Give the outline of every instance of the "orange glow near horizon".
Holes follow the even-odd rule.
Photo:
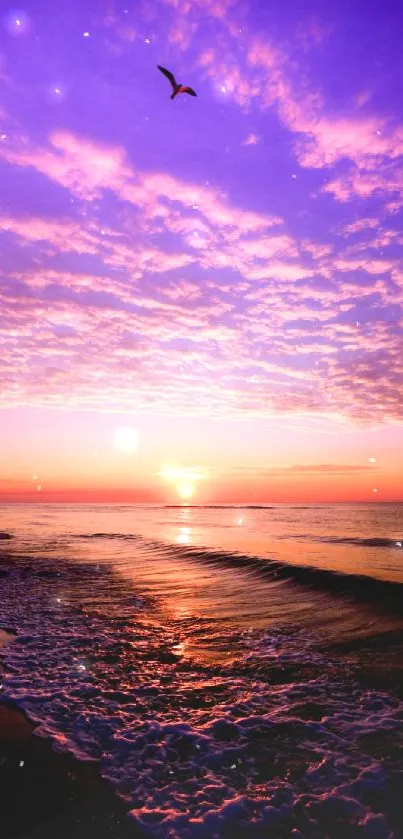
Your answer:
[[[285,421],[242,423],[194,418],[170,418],[153,416],[130,418],[94,413],[71,414],[49,410],[35,411],[27,408],[8,414],[7,433],[0,436],[1,457],[0,498],[2,502],[64,503],[239,504],[362,502],[368,503],[403,500],[403,448],[400,443],[402,432],[399,426],[357,429],[348,425],[341,427],[329,421],[321,425],[301,419],[301,425],[287,426]]]
[[[401,472],[379,470],[376,475],[376,487],[374,477],[366,472],[355,474],[304,473],[300,474],[275,473],[267,478],[260,476],[257,470],[250,469],[247,476],[218,474],[213,485],[206,484],[195,493],[192,485],[188,483],[161,485],[157,475],[143,476],[141,480],[122,485],[101,482],[97,485],[70,481],[66,482],[49,480],[44,476],[41,483],[22,480],[0,481],[0,497],[3,502],[96,503],[122,503],[169,504],[183,503],[200,504],[265,504],[355,502],[377,503],[403,500]]]

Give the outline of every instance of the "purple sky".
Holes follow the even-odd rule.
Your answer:
[[[137,474],[153,476],[167,459],[229,474],[235,469],[282,468],[339,462],[350,482],[351,467],[366,470],[375,444],[378,463],[384,463],[384,491],[395,497],[403,453],[403,259],[403,15],[399,2],[300,3],[234,2],[227,0],[163,0],[145,3],[31,0],[20,6],[0,4],[0,444],[2,485],[28,480],[39,469],[51,483],[95,481],[91,458],[120,425],[134,427],[139,436]],[[171,102],[169,82],[157,71],[160,63],[197,91],[197,98],[181,95]],[[117,486],[126,469],[108,456],[107,481]]]

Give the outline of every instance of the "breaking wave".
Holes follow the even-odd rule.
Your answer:
[[[359,600],[381,602],[395,611],[403,613],[403,583],[390,580],[382,580],[368,574],[350,574],[303,564],[280,562],[275,560],[247,555],[231,551],[221,551],[192,546],[180,546],[158,540],[151,540],[135,534],[101,533],[80,534],[79,539],[109,539],[135,543],[149,549],[176,555],[198,561],[216,568],[225,567],[253,572],[260,575],[266,579],[279,581],[288,580],[317,589],[351,596]],[[333,539],[327,538],[328,542],[344,542],[363,546],[384,547],[396,547],[396,541],[388,539]]]

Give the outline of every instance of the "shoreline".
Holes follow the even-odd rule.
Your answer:
[[[130,823],[125,806],[99,772],[99,764],[93,761],[81,762],[68,754],[54,751],[50,740],[34,736],[35,727],[21,710],[12,704],[0,701],[0,785],[2,800],[0,815],[0,835],[5,839],[85,839],[141,839],[134,825]],[[0,649],[13,637],[0,628]]]

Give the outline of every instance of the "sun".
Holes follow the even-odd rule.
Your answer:
[[[190,499],[194,494],[196,490],[196,482],[203,480],[207,477],[207,470],[201,467],[184,467],[171,464],[166,464],[158,474],[167,481],[172,484],[176,492],[183,501]]]
[[[183,483],[178,486],[178,492],[181,498],[186,499],[192,497],[194,490],[193,486],[189,483]]]

